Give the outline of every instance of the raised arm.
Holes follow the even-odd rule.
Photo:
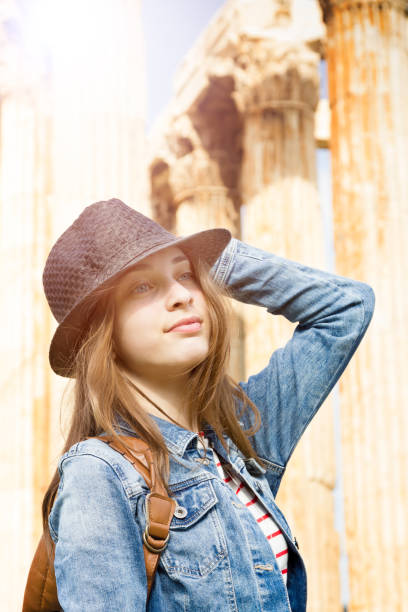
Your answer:
[[[146,606],[147,582],[144,562],[142,538],[132,513],[132,509],[119,478],[111,466],[102,459],[90,454],[82,454],[64,458],[60,464],[61,481],[58,495],[49,518],[49,522],[52,538],[56,542],[54,566],[59,600],[64,612],[110,612],[117,610],[123,612],[135,612],[145,610]]]
[[[271,463],[271,470],[285,467],[295,447],[306,427],[340,377],[358,346],[371,320],[374,308],[375,298],[372,288],[365,283],[306,266],[259,249],[233,238],[211,270],[217,283],[227,285],[234,298],[242,302],[265,307],[270,314],[282,315],[292,322],[298,322],[292,337],[285,346],[274,351],[265,368],[240,385],[261,412],[262,427],[251,440],[259,456]],[[245,428],[251,424],[248,420],[249,411],[242,420]]]

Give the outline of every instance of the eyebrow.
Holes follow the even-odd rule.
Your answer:
[[[136,271],[144,269],[147,269],[152,267],[150,264],[142,263],[138,264],[135,264],[135,266],[131,268],[130,272],[131,271]],[[184,261],[189,261],[188,258],[183,255],[178,255],[180,256],[177,256],[171,260],[171,263],[176,263]]]

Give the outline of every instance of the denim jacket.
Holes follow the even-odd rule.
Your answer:
[[[259,497],[287,539],[289,553],[286,587],[272,549],[253,516],[218,474],[215,462],[201,463],[197,434],[153,415],[170,451],[170,484],[172,495],[183,510],[172,518],[169,544],[161,556],[147,608],[151,612],[205,611],[210,612],[304,612],[306,608],[306,573],[304,564],[288,524],[275,502],[275,497],[290,456],[308,424],[340,377],[358,346],[371,320],[375,301],[374,292],[369,285],[295,262],[264,251],[233,238],[211,269],[216,282],[227,285],[236,300],[266,308],[270,314],[280,314],[298,325],[286,345],[274,351],[264,369],[239,384],[260,411],[263,425],[250,440],[263,464],[246,460],[227,436],[228,454],[210,428],[207,435],[217,454],[233,466],[250,490]],[[60,485],[49,519],[51,535],[55,543],[55,571],[60,602],[64,612],[136,612],[146,609],[147,586],[142,541],[145,524],[145,499],[148,489],[142,477],[121,455],[99,440],[87,440],[73,445],[59,460]],[[248,411],[240,423],[249,428],[252,412]],[[132,433],[123,422],[121,431],[128,435]]]

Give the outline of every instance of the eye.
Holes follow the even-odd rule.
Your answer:
[[[195,277],[193,273],[194,272],[188,271],[181,274],[181,277],[183,277],[187,276],[189,279],[194,280],[195,280]]]
[[[133,285],[131,289],[131,292],[134,293],[143,293],[146,291],[142,290],[147,287],[148,289],[149,285],[149,284],[145,282],[141,282],[141,283]]]

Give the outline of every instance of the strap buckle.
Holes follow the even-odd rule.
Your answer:
[[[163,545],[159,547],[155,547],[151,545],[147,538],[149,538],[153,540],[156,540],[149,533],[148,529],[149,525],[147,523],[143,535],[143,540],[145,544],[149,551],[153,553],[157,553],[162,552],[167,546],[169,540],[170,534],[169,532],[163,544]],[[159,540],[157,541],[163,542],[163,540]]]
[[[149,551],[153,553],[158,554],[166,548],[170,537],[169,525],[174,513],[175,500],[156,492],[152,491],[146,496],[145,505],[146,525],[143,534],[143,541]],[[164,522],[161,514],[163,502],[169,503],[173,508],[173,512],[166,514],[164,518],[168,523]],[[150,532],[150,524],[151,514],[153,514],[153,522],[161,527],[155,538]],[[166,536],[164,539],[160,537],[160,530]],[[159,502],[159,512],[157,505]],[[151,506],[151,511],[149,510]]]

